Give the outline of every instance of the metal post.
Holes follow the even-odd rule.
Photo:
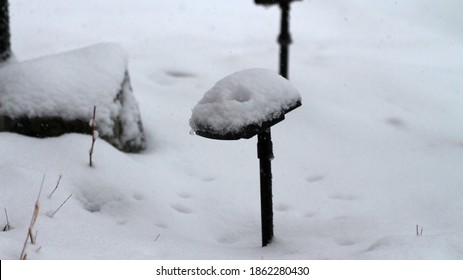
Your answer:
[[[11,55],[10,37],[9,18],[8,1],[6,0],[0,0],[0,63],[1,63],[7,60]]]
[[[273,228],[273,208],[272,185],[271,161],[273,158],[273,145],[271,139],[270,127],[264,131],[258,134],[258,155],[260,166],[260,180],[261,202],[261,214],[262,236],[262,247],[264,247],[272,241],[274,235]]]
[[[289,45],[293,42],[289,30],[289,18],[290,4],[290,0],[281,0],[279,3],[282,11],[281,22],[281,32],[278,38],[278,42],[280,45],[280,75],[288,79],[288,67]]]
[[[262,235],[262,247],[264,247],[272,241],[274,235],[273,226],[273,208],[272,185],[271,161],[274,157],[273,152],[273,145],[271,139],[271,129],[267,128],[265,131],[258,134],[258,156],[260,163],[260,174],[261,196],[261,213]],[[278,37],[278,42],[280,45],[280,57],[279,66],[280,75],[288,79],[288,66],[289,46],[292,41],[289,29],[289,20],[290,2],[293,0],[280,0],[279,4],[282,11],[281,22],[281,31]],[[262,4],[271,4],[267,1],[263,1]]]

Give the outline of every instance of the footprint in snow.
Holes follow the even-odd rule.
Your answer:
[[[238,241],[238,237],[237,236],[228,234],[229,235],[223,235],[219,237],[216,239],[218,243],[226,245],[236,243]]]
[[[176,78],[194,78],[198,76],[192,73],[187,71],[177,70],[168,70],[164,72],[166,73],[165,74],[171,77]]]
[[[211,182],[215,181],[215,178],[213,177],[209,177],[211,176],[202,178],[202,181],[205,182]]]
[[[326,177],[322,175],[314,175],[309,177],[305,180],[308,181],[306,182],[313,183],[321,181]]]
[[[356,196],[351,194],[345,193],[336,193],[330,196],[331,199],[340,200],[348,201],[357,200],[359,197]]]
[[[184,214],[190,214],[194,212],[189,208],[183,205],[179,204],[171,204],[171,207],[178,212]]]
[[[161,228],[165,229],[168,228],[167,224],[166,224],[162,222],[158,223],[156,223],[155,226]]]
[[[275,210],[281,212],[285,212],[289,210],[290,208],[287,204],[281,203],[279,203],[275,205]]]
[[[178,196],[178,197],[185,199],[188,199],[192,197],[193,196],[189,193],[185,192],[182,192],[177,194]]]
[[[134,193],[132,196],[132,198],[138,201],[140,201],[144,199],[145,199],[144,195],[140,193]]]
[[[349,238],[337,238],[339,239],[335,239],[335,243],[338,245],[343,246],[351,246],[355,244],[356,242],[353,240]]]
[[[400,118],[396,117],[392,117],[387,119],[386,118],[386,123],[391,126],[397,129],[399,129],[404,130],[408,128],[406,122]]]
[[[316,214],[315,212],[309,211],[303,214],[305,215],[302,215],[306,218],[311,218],[315,216]]]

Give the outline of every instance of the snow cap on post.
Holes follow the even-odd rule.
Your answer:
[[[285,78],[270,70],[264,69],[248,69],[230,75],[217,82],[214,87],[207,91],[204,96],[193,109],[189,125],[196,134],[207,138],[227,140],[249,139],[264,130],[283,120],[285,114],[301,105],[301,96],[295,87]]]

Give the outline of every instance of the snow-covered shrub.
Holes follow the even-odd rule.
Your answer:
[[[71,132],[91,134],[92,130],[88,127],[88,121],[92,116],[93,106],[98,106],[98,114],[97,119],[99,136],[121,150],[129,152],[136,152],[144,148],[145,142],[142,124],[137,103],[133,95],[128,72],[128,57],[125,51],[119,46],[115,44],[98,44],[86,48],[18,63],[13,63],[0,68],[0,131],[9,131],[37,137],[43,137],[56,136]]]

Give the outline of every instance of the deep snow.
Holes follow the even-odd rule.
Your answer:
[[[301,94],[305,104],[273,128],[274,151],[273,172],[274,182],[275,242],[266,248],[260,248],[260,228],[258,167],[255,139],[229,142],[211,140],[189,135],[191,110],[206,91],[225,75],[247,68],[277,69],[278,47],[275,40],[279,30],[279,9],[256,7],[252,1],[188,1],[184,0],[130,1],[51,0],[47,1],[10,0],[12,46],[17,58],[21,61],[102,42],[117,42],[127,50],[134,94],[138,100],[147,136],[148,149],[141,154],[123,154],[103,141],[96,141],[93,169],[87,163],[91,137],[73,134],[51,139],[35,139],[8,133],[0,133],[0,208],[7,208],[12,230],[0,233],[0,259],[18,259],[21,251],[42,177],[46,176],[36,229],[38,233],[37,245],[27,247],[29,259],[410,259],[461,259],[463,255],[463,226],[461,222],[463,185],[463,142],[461,105],[463,101],[462,1],[405,0],[374,2],[346,0],[296,2],[292,5],[291,26],[294,42],[290,50],[290,80]],[[55,210],[71,194],[71,198],[52,219],[45,213]],[[51,199],[46,198],[62,173],[60,186]],[[423,230],[423,236],[416,236],[416,225]],[[7,222],[1,214],[0,227]]]

